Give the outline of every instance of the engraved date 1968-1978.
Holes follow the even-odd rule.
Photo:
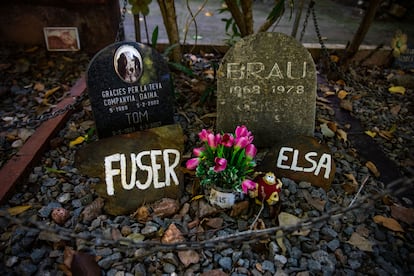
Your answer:
[[[299,94],[303,94],[304,92],[304,86],[302,85],[274,85],[270,87],[269,92],[273,94],[292,94],[290,95]],[[260,85],[254,85],[250,86],[246,85],[248,86],[234,86],[230,87],[230,94],[234,94],[238,97],[242,97],[249,94],[261,94],[262,90]]]

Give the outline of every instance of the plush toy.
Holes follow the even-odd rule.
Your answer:
[[[257,203],[260,204],[264,201],[269,205],[276,205],[279,201],[279,194],[281,191],[282,186],[282,182],[278,179],[276,177],[273,172],[268,172],[265,174],[261,173],[255,177],[253,181],[256,185],[255,189],[249,190],[249,196],[255,198]]]

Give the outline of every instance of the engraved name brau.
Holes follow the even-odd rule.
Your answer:
[[[285,78],[294,80],[295,79],[302,79],[306,77],[307,71],[307,64],[306,60],[302,65],[295,65],[295,68],[300,69],[302,66],[302,73],[298,75],[294,76],[292,73],[292,62],[286,62],[285,74],[281,69],[281,68],[277,62],[275,62],[270,70],[266,70],[265,65],[261,62],[249,62],[245,64],[237,63],[227,63],[227,79],[237,80],[253,78],[254,79],[283,79]]]

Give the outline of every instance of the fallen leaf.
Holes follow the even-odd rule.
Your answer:
[[[96,218],[102,213],[102,209],[104,205],[104,199],[99,197],[92,202],[92,203],[85,207],[80,216],[81,216],[83,222],[89,222]]]
[[[349,100],[341,100],[340,105],[341,108],[348,111],[352,112],[353,110],[353,106],[351,101]]]
[[[331,96],[336,95],[336,92],[332,91],[326,91],[328,92],[324,92],[323,96],[324,94],[324,97],[327,97]]]
[[[260,272],[260,273],[264,273],[264,271],[261,263],[256,263],[255,266],[256,270]]]
[[[337,129],[336,133],[337,133],[340,138],[345,142],[347,142],[347,134],[344,130],[340,129]]]
[[[284,237],[283,232],[282,230],[277,230],[276,235],[276,241],[278,245],[281,249],[282,251],[282,255],[285,255],[287,250],[286,246],[284,245],[283,238]]]
[[[348,92],[344,90],[340,90],[337,95],[338,98],[342,100],[345,99],[348,94]]]
[[[344,190],[346,194],[352,194],[356,193],[357,190],[359,185],[355,178],[356,177],[352,174],[343,174],[347,177],[348,181],[342,184],[342,186],[341,186]]]
[[[214,217],[216,218],[207,218],[202,221],[202,224],[209,227],[209,228],[216,229],[220,229],[223,225],[224,219],[219,217]]]
[[[317,97],[317,101],[319,102],[326,103],[330,103],[332,102],[327,99],[321,97]]]
[[[373,217],[373,219],[375,223],[382,225],[387,228],[393,231],[398,232],[404,232],[404,231],[400,224],[395,219],[386,217],[379,215]]]
[[[75,139],[71,141],[70,140],[69,147],[74,147],[76,145],[83,143],[85,141],[85,137],[81,136],[80,136]]]
[[[371,172],[375,177],[379,177],[380,176],[380,172],[379,171],[373,162],[369,161],[368,160],[365,164],[365,165]]]
[[[17,134],[19,138],[23,140],[24,143],[34,132],[34,130],[32,129],[21,128],[18,130],[18,134]]]
[[[254,230],[262,230],[266,229],[266,225],[264,221],[261,219],[259,219],[250,227]],[[261,239],[260,238],[259,243],[264,244],[269,244],[267,243],[271,240],[270,239],[266,237],[266,238]]]
[[[397,104],[399,105],[395,105],[390,108],[390,112],[394,115],[397,116],[401,109],[401,105]]]
[[[300,222],[300,219],[297,217],[291,214],[285,212],[281,212],[278,216],[279,224],[280,226],[285,227],[296,225]],[[297,235],[306,236],[309,234],[310,230],[311,229],[307,229],[302,231],[299,229],[292,233],[293,235]]]
[[[46,91],[44,97],[45,98],[47,98],[52,95],[61,88],[59,87],[61,86],[56,86],[58,87],[55,87]]]
[[[178,251],[178,257],[185,267],[187,267],[191,264],[195,264],[199,263],[200,259],[200,255],[196,251],[192,250],[187,250],[183,251]]]
[[[117,241],[121,239],[123,237],[121,231],[117,228],[111,228],[111,236],[112,240]]]
[[[324,123],[320,125],[321,131],[321,132],[323,135],[323,136],[331,138],[332,137],[334,137],[335,133],[328,127],[327,123]]]
[[[66,171],[57,169],[55,168],[49,167],[45,167],[46,171],[49,173],[62,174],[66,174]]]
[[[231,211],[230,216],[233,217],[237,217],[244,213],[246,213],[249,209],[249,201],[245,200],[244,201],[238,202],[233,205]]]
[[[380,136],[385,139],[387,140],[391,140],[393,137],[393,132],[381,130],[378,132],[379,136]]]
[[[366,133],[365,134],[369,135],[372,139],[373,138],[377,135],[377,133],[369,130],[364,132]]]
[[[101,273],[101,269],[99,266],[96,261],[95,256],[82,252],[76,252],[73,257],[73,259],[71,265],[71,269],[72,275],[81,275],[96,276],[100,276],[102,272]]]
[[[148,220],[150,219],[150,214],[151,214],[147,206],[141,206],[132,214],[132,218],[133,217],[139,221],[139,222],[144,223]]]
[[[13,216],[18,215],[22,213],[31,208],[31,206],[29,205],[21,205],[23,206],[18,206],[12,207],[7,210],[9,214],[9,215]]]
[[[129,240],[135,243],[141,242],[145,240],[145,236],[143,234],[139,233],[130,233],[126,238],[127,240],[120,240],[120,243],[124,245],[130,245],[130,242],[128,240]]]
[[[336,81],[336,84],[339,85],[345,86],[346,84],[344,80],[340,79]]]
[[[337,124],[334,122],[329,121],[328,123],[327,121],[327,125],[329,128],[330,129],[334,132],[338,131],[337,130]]]
[[[368,228],[362,225],[361,225],[357,227],[355,231],[357,233],[360,235],[365,238],[369,237],[370,231]]]
[[[75,253],[76,253],[74,249],[72,247],[66,246],[63,253],[63,262],[67,268],[68,266],[69,270],[71,268],[71,264]]]
[[[34,46],[25,50],[26,53],[30,53],[34,52],[38,49],[40,48],[38,46]]]
[[[397,219],[410,225],[412,225],[414,222],[414,209],[412,208],[407,208],[403,206],[397,205],[393,205],[389,208],[391,208],[391,216]]]
[[[352,181],[353,184],[358,185],[358,183],[355,177],[352,173],[348,173],[350,174],[344,174],[347,178],[347,179]]]
[[[353,184],[353,183],[348,182],[341,184],[342,189],[344,190],[346,194],[352,194],[356,193],[357,189],[358,189],[358,185]]]
[[[399,94],[404,95],[406,91],[405,87],[401,86],[392,86],[387,90],[391,93],[395,94]]]
[[[19,147],[23,146],[24,143],[23,140],[19,139],[20,140],[16,140],[12,143],[11,147],[14,148],[21,148]]]
[[[373,243],[367,239],[363,237],[359,234],[355,232],[351,235],[351,236],[349,240],[346,242],[354,246],[363,251],[369,252],[373,252],[372,246],[373,248]]]
[[[43,91],[45,88],[44,84],[38,82],[36,83],[35,84],[33,88],[35,91]]]
[[[322,212],[324,211],[324,206],[325,208],[326,201],[319,199],[317,199],[313,198],[307,190],[303,190],[302,192],[307,202],[319,211]]]
[[[196,201],[204,197],[204,195],[197,195],[193,197],[192,197],[190,201]]]
[[[330,55],[330,58],[331,62],[336,63],[339,61],[339,57],[336,55]]]

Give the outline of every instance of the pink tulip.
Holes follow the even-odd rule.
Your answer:
[[[250,130],[249,132],[246,126],[242,125],[243,126],[237,126],[235,131],[236,137],[241,137],[250,136],[251,134]]]
[[[220,158],[216,157],[214,161],[215,161],[214,172],[219,172],[225,170],[227,165],[227,160],[224,158]]]
[[[241,126],[237,126],[235,132],[236,138],[242,137],[246,137],[248,139],[249,143],[252,143],[254,139],[254,137],[250,131],[248,131],[247,127],[243,125]]]
[[[200,147],[198,148],[194,148],[193,151],[193,155],[199,157],[203,156],[205,148],[204,147]]]
[[[234,139],[233,135],[226,133],[222,136],[221,143],[222,145],[226,147],[232,147],[233,145]]]
[[[248,144],[246,147],[245,153],[248,160],[252,160],[256,155],[257,151],[257,148],[253,145],[255,144]]]
[[[207,142],[208,139],[207,138],[209,134],[213,134],[212,133],[210,130],[202,129],[202,130],[198,135],[200,140],[204,142]]]
[[[247,179],[245,179],[242,183],[241,185],[242,187],[243,192],[246,194],[250,193],[248,192],[255,189],[256,187],[256,183],[254,181]]]
[[[196,169],[200,161],[200,159],[198,158],[192,158],[188,160],[187,160],[186,164],[186,168],[190,170],[192,170]]]
[[[215,134],[212,133],[208,134],[207,138],[207,142],[209,146],[213,149],[216,149],[221,140],[221,135],[219,134],[213,135]]]
[[[250,144],[250,143],[247,137],[239,137],[235,139],[235,143],[234,145],[235,149],[242,149],[246,147],[246,146]]]

